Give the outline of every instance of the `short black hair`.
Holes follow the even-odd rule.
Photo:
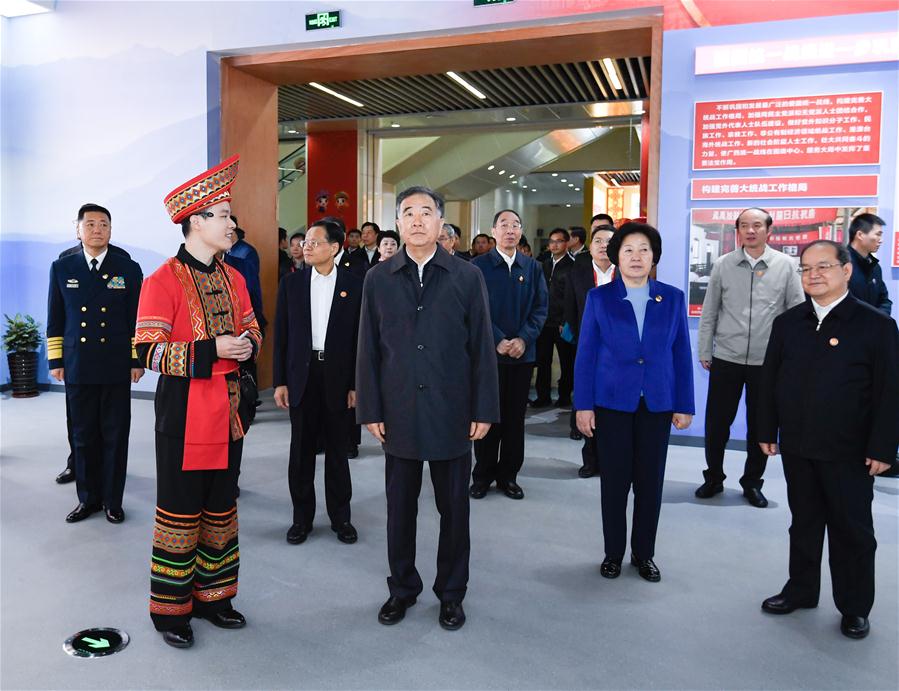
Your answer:
[[[77,217],[77,222],[81,222],[83,219],[85,214],[89,212],[96,212],[105,214],[110,222],[111,224],[111,215],[108,209],[100,205],[93,203],[86,203],[80,207]]]
[[[500,216],[504,213],[513,213],[518,219],[519,223],[523,222],[519,213],[513,209],[502,209],[495,214],[493,218],[492,226],[495,227],[498,220]]]
[[[847,246],[831,240],[815,240],[805,247],[800,254],[800,264],[806,251],[815,246],[824,245],[834,248],[838,260],[841,265],[844,265],[851,262],[851,257]]]
[[[401,243],[399,235],[396,231],[392,230],[383,230],[378,233],[377,240],[377,245],[379,246],[383,239],[393,239],[397,243],[398,247]]]
[[[396,198],[396,217],[400,218],[401,204],[407,198],[419,194],[427,195],[432,199],[436,207],[437,212],[442,219],[444,212],[445,205],[443,197],[431,188],[423,186],[414,186],[406,189],[399,193]]]
[[[282,227],[278,227],[278,234],[279,242],[287,240],[287,233],[286,229]]]
[[[570,234],[572,238],[578,238],[582,244],[586,244],[586,230],[582,227],[578,226],[570,227]]]
[[[374,230],[376,234],[380,232],[380,228],[376,222],[370,221],[365,221],[360,227],[360,236],[362,231],[367,227],[365,226],[371,226]]]
[[[609,242],[607,249],[607,254],[611,262],[617,266],[619,265],[618,256],[621,245],[629,235],[640,234],[644,235],[648,239],[653,255],[653,264],[658,265],[662,254],[662,242],[660,234],[657,229],[650,225],[644,223],[634,222],[629,222],[622,225],[613,235]]]
[[[610,225],[614,227],[614,219],[609,215],[604,213],[600,213],[595,215],[591,219],[591,225],[597,221],[602,220],[607,221]]]
[[[858,232],[865,234],[871,231],[874,225],[886,226],[885,221],[877,215],[869,213],[862,213],[852,219],[849,229],[849,242],[851,243]]]
[[[742,215],[746,212],[752,210],[759,211],[765,214],[766,229],[770,230],[770,229],[773,224],[773,219],[770,214],[767,210],[759,207],[749,207],[742,210],[738,215],[735,220],[734,225],[737,230],[739,227],[739,220]]]
[[[322,227],[326,232],[327,239],[329,244],[338,244],[342,246],[345,239],[345,235],[342,224],[337,222],[337,219],[333,217],[324,217],[311,224],[307,230],[307,234],[313,227]]]
[[[484,233],[477,233],[472,240],[472,245],[474,245],[475,240],[480,237],[484,237],[485,238],[489,241],[491,239],[490,236]]]
[[[352,228],[347,232],[347,236],[351,235],[352,234],[360,235],[361,237],[361,233],[360,229],[356,228]]]
[[[597,233],[603,231],[611,232],[614,236],[617,232],[614,226],[611,226],[603,224],[596,227],[591,233],[591,242]]]
[[[300,231],[294,233],[290,236],[289,241],[292,244],[293,240],[299,238],[300,240],[304,240],[305,238],[305,233]]]
[[[558,234],[562,234],[566,242],[570,241],[570,235],[567,229],[560,227],[556,227],[548,234],[548,238],[552,238],[553,235]]]
[[[529,242],[528,242],[527,238],[523,235],[522,235],[519,240],[518,245],[520,247],[526,247],[530,248]]]
[[[346,226],[344,221],[340,218],[336,216],[326,216],[318,220],[321,221],[327,221],[336,224],[344,235],[345,237],[346,231]]]

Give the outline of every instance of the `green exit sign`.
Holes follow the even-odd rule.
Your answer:
[[[330,11],[328,12],[319,12],[310,14],[306,14],[306,30],[326,29],[331,28],[340,27],[340,11]]]
[[[493,5],[507,4],[515,1],[513,0],[473,0],[474,6],[477,7]]]

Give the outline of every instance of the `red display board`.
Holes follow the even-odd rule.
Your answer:
[[[882,92],[864,92],[856,93],[700,102],[695,104],[693,155],[693,170],[763,168],[878,164],[880,159],[880,143]]]
[[[891,266],[895,268],[899,266],[899,231],[895,231],[893,234],[892,257]]]
[[[878,194],[878,175],[849,175],[841,176],[765,177],[715,178],[695,179],[691,181],[691,200],[755,199],[802,198],[872,197]]]

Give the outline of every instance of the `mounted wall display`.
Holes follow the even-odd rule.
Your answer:
[[[695,102],[693,164],[693,170],[762,168],[878,164],[880,159],[882,92],[853,93]]]
[[[854,175],[769,177],[765,175],[751,177],[729,178],[712,178],[692,179],[690,200],[761,199],[806,198],[876,197],[878,192],[879,175]]]
[[[357,149],[358,135],[356,130],[346,131],[311,132],[307,134],[308,213],[309,224],[325,216],[334,216],[341,219],[348,230],[357,226],[357,205],[358,201],[357,180]]]

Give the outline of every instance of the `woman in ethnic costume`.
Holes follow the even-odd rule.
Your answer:
[[[190,648],[194,640],[189,618],[202,616],[221,628],[243,628],[246,619],[231,606],[236,593],[239,559],[236,493],[243,438],[247,425],[240,399],[238,363],[257,356],[262,339],[242,275],[216,258],[217,253],[230,248],[235,224],[231,221],[230,190],[239,169],[236,155],[167,194],[165,205],[173,222],[181,225],[185,240],[175,257],[169,259],[144,282],[139,305],[135,338],[137,353],[144,366],[160,374],[155,400],[156,420],[157,506],[152,551],[150,613],[154,624],[168,645]]]

